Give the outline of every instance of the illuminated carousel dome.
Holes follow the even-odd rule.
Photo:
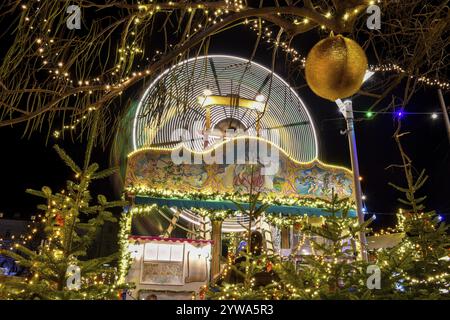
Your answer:
[[[133,122],[132,142],[134,151],[147,147],[156,147],[173,148],[180,144],[180,139],[174,139],[173,134],[176,130],[184,129],[196,133],[208,128],[224,131],[230,129],[241,129],[244,135],[255,136],[258,128],[266,133],[265,138],[276,144],[295,160],[301,162],[310,162],[318,157],[318,142],[312,119],[304,103],[293,89],[279,76],[260,64],[233,56],[215,55],[198,57],[183,61],[165,71],[149,85],[137,107]],[[189,148],[195,151],[202,151],[205,146],[203,139],[191,139],[188,144]],[[219,138],[213,135],[207,137],[207,146],[212,146]],[[279,140],[274,137],[274,130],[277,130]]]
[[[123,184],[123,189],[132,199],[132,215],[156,211],[160,214],[141,219],[135,218],[135,234],[161,234],[175,214],[176,226],[174,234],[187,232],[191,228],[197,229],[205,225],[205,212],[236,212],[223,220],[222,232],[243,232],[248,221],[248,216],[239,212],[234,202],[247,199],[249,189],[262,194],[262,199],[272,205],[265,211],[270,214],[323,216],[327,214],[323,209],[323,200],[329,199],[333,189],[340,197],[352,196],[351,170],[325,164],[317,158],[318,142],[312,118],[303,102],[294,90],[280,77],[265,67],[253,62],[237,57],[220,55],[198,57],[183,61],[164,71],[148,87],[137,105],[133,106],[123,119],[125,125],[118,135],[127,136],[130,141],[116,140],[115,146],[128,149]],[[261,167],[253,170],[250,164],[228,163],[217,164],[199,163],[178,164],[173,161],[173,151],[185,149],[209,155],[223,146],[228,147],[238,140],[267,142],[277,150],[282,151],[276,161],[279,165],[277,171],[269,175],[262,174]],[[192,133],[190,138],[173,134],[181,130]],[[227,138],[228,130],[233,130],[234,135]],[[116,154],[125,154],[119,150]]]

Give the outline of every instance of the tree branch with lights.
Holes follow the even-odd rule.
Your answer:
[[[210,40],[220,32],[243,25],[251,26],[256,22],[261,21],[254,31],[268,40],[256,45],[278,46],[283,49],[287,61],[301,61],[299,54],[292,46],[308,31],[317,30],[322,36],[332,31],[336,33],[348,33],[363,40],[362,47],[373,51],[378,64],[373,68],[382,71],[395,71],[394,76],[369,90],[371,95],[379,98],[373,105],[373,109],[409,76],[413,76],[415,82],[440,86],[447,90],[450,86],[445,78],[445,69],[448,64],[448,55],[445,50],[449,39],[444,37],[448,24],[448,0],[436,6],[416,1],[404,3],[378,2],[384,17],[382,32],[367,30],[364,21],[366,8],[375,2],[362,0],[330,1],[322,0],[279,3],[275,6],[267,6],[264,1],[151,1],[145,4],[135,2],[111,1],[105,4],[88,1],[78,2],[83,13],[81,30],[69,30],[65,24],[67,16],[65,10],[72,2],[64,1],[36,3],[32,2],[7,1],[2,4],[4,16],[17,16],[11,27],[17,30],[13,38],[6,41],[9,45],[0,69],[0,77],[3,90],[0,94],[0,126],[5,127],[26,123],[25,131],[30,134],[45,126],[57,136],[68,130],[73,138],[80,137],[93,123],[92,111],[101,110],[100,136],[107,141],[112,133],[107,127],[116,124],[117,116],[129,102],[123,99],[133,99],[133,93],[165,68],[202,52],[207,53]],[[290,63],[293,78],[302,73],[302,65]],[[270,39],[271,29],[278,32],[276,39]],[[162,49],[155,52],[155,44]],[[272,55],[280,55],[274,49]]]

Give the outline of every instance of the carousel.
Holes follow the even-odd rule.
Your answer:
[[[121,281],[135,283],[130,299],[186,299],[222,272],[228,252],[237,250],[248,230],[258,230],[263,237],[265,253],[287,257],[295,250],[296,255],[314,254],[305,239],[295,229],[295,225],[282,224],[284,220],[296,218],[319,224],[329,213],[326,209],[326,203],[333,193],[343,198],[353,199],[353,184],[352,173],[349,169],[323,163],[318,159],[319,143],[312,118],[305,104],[294,90],[279,76],[260,64],[233,56],[211,55],[197,57],[183,61],[166,70],[149,84],[139,102],[130,107],[115,142],[115,163],[121,165],[122,173],[121,187],[130,204],[124,211],[121,222],[120,239],[122,257],[120,263]],[[265,205],[265,211],[255,217],[250,212],[260,205]],[[350,214],[355,216],[355,211],[350,209]]]

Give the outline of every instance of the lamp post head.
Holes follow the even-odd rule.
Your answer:
[[[368,70],[367,70],[365,74],[363,79],[363,83],[364,83],[372,77],[375,73],[375,72]]]
[[[353,118],[352,101],[348,99],[344,101],[340,100],[342,99],[338,99],[334,102],[338,105],[340,111],[344,116],[346,118],[351,115]],[[365,74],[363,79],[363,83],[364,83],[372,77],[375,73],[375,72],[368,70],[367,70]]]

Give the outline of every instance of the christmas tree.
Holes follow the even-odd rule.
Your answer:
[[[211,291],[208,295],[210,299],[346,299],[367,298],[371,297],[371,290],[367,285],[367,263],[358,259],[358,235],[361,231],[365,231],[372,220],[370,219],[360,226],[357,220],[349,215],[349,202],[346,198],[340,199],[334,193],[325,210],[330,214],[326,218],[322,219],[323,223],[319,226],[303,218],[299,231],[310,239],[309,241],[312,251],[312,255],[303,255],[299,265],[296,253],[302,245],[298,245],[287,261],[277,256],[271,256],[259,251],[255,254],[252,250],[240,253],[242,258],[240,263],[229,263],[228,273],[239,275],[242,281],[229,281],[229,277],[222,283]],[[262,274],[266,274],[271,281],[257,281]],[[249,208],[255,208],[252,204]]]
[[[114,269],[108,268],[109,264],[118,258],[116,254],[105,257],[90,259],[86,258],[88,250],[92,244],[98,231],[106,221],[117,222],[110,209],[116,207],[123,206],[127,202],[119,201],[108,202],[104,195],[98,195],[95,202],[91,196],[90,187],[92,181],[107,177],[114,173],[116,169],[108,169],[100,171],[97,163],[91,163],[91,153],[94,142],[96,129],[95,124],[88,142],[83,166],[79,167],[66,152],[58,146],[54,147],[59,156],[75,174],[76,180],[68,180],[65,188],[60,192],[53,192],[50,188],[45,186],[40,191],[34,190],[26,190],[29,193],[45,199],[45,203],[37,207],[44,212],[41,223],[46,237],[36,252],[22,245],[17,244],[15,249],[18,253],[4,250],[0,253],[13,257],[21,265],[29,269],[29,275],[25,282],[13,282],[0,284],[0,295],[10,299],[105,299],[118,298],[118,289],[114,283]]]
[[[234,202],[240,212],[248,216],[248,224],[241,224],[246,230],[242,238],[238,237],[245,244],[235,258],[234,252],[228,251],[228,262],[220,280],[207,293],[208,299],[229,300],[243,299],[250,300],[259,300],[271,298],[270,288],[272,287],[270,280],[275,278],[272,272],[272,266],[274,262],[278,260],[276,256],[271,256],[264,252],[263,237],[258,231],[252,231],[254,221],[262,216],[270,205],[260,203],[260,192],[253,193],[253,179],[251,180],[248,204],[248,209],[242,203]]]
[[[424,204],[427,196],[416,196],[428,179],[424,169],[415,177],[411,158],[406,154],[400,139],[408,133],[400,133],[400,121],[394,137],[402,158],[402,164],[397,166],[403,169],[406,180],[406,186],[399,186],[393,183],[389,184],[394,188],[406,196],[397,200],[404,206],[398,216],[398,231],[405,234],[403,240],[396,246],[390,249],[386,249],[378,251],[378,263],[382,267],[384,282],[387,284],[380,293],[389,297],[413,299],[449,299],[450,264],[448,254],[448,249],[450,245],[450,240],[448,234],[448,227],[433,210],[427,211]]]
[[[365,231],[372,220],[370,219],[360,226],[356,219],[349,216],[348,199],[339,199],[337,195],[333,193],[327,209],[329,214],[320,226],[307,221],[300,227],[300,231],[309,239],[311,254],[301,256],[301,262],[296,264],[295,257],[291,254],[291,259],[275,266],[275,270],[281,279],[277,289],[283,293],[283,299],[345,299],[366,298],[370,297],[370,291],[366,285],[367,273],[366,275],[367,263],[358,258],[358,235],[361,231]]]

